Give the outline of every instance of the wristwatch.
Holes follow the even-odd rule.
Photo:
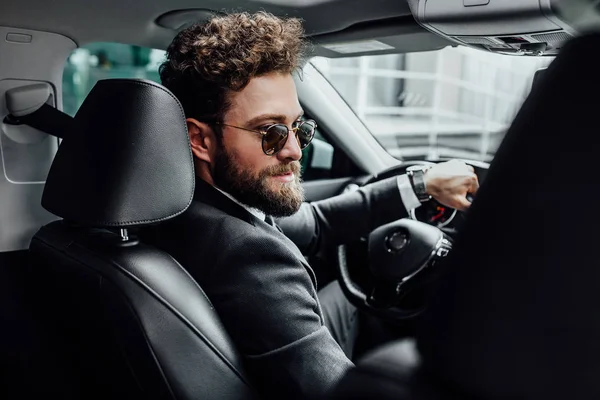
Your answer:
[[[419,165],[407,167],[406,172],[408,177],[411,185],[415,194],[421,203],[431,200],[431,196],[427,193],[424,178],[425,173],[430,167]]]

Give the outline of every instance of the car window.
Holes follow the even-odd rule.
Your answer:
[[[117,43],[93,43],[77,49],[70,55],[66,63],[63,75],[63,110],[68,114],[74,116],[85,98],[97,81],[110,78],[134,78],[147,79],[160,83],[158,68],[165,56],[164,51]],[[304,181],[331,178],[334,158],[334,148],[317,128],[313,143],[303,151],[302,167]]]
[[[453,157],[489,161],[493,156],[513,118],[529,92],[535,71],[548,65],[553,58],[540,58],[497,55],[465,47],[449,47],[438,51],[404,54],[335,58],[314,57],[311,62],[331,83],[370,130],[374,136],[391,155],[401,159],[425,159],[436,160]]]
[[[301,161],[303,181],[307,181],[332,178],[332,172],[335,149],[322,134],[317,126],[317,129],[311,145],[304,149]]]
[[[68,57],[63,74],[63,111],[70,115],[74,115],[96,82],[102,79],[115,78],[135,78],[146,79],[159,82],[158,67],[164,59],[165,51],[115,43],[92,43],[77,49]]]

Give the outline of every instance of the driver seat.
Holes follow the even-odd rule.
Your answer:
[[[163,87],[152,82],[126,79],[112,79],[98,82],[79,110],[57,153],[46,182],[42,202],[43,207],[62,218],[41,228],[31,242],[30,251],[35,284],[47,300],[37,308],[58,350],[70,364],[75,398],[98,399],[116,398],[175,399],[246,399],[255,397],[244,373],[241,359],[220,322],[209,300],[193,278],[168,254],[138,240],[135,235],[135,228],[168,220],[184,212],[190,204],[194,190],[194,169],[183,110],[174,96]]]

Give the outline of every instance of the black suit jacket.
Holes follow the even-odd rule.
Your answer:
[[[225,327],[244,358],[249,373],[260,393],[269,398],[306,398],[321,395],[331,388],[352,365],[324,325],[323,317],[317,297],[317,284],[314,273],[303,255],[310,255],[324,246],[347,242],[361,237],[380,225],[407,216],[394,177],[330,199],[303,205],[297,214],[280,222],[285,235],[274,226],[261,220],[202,180],[198,178],[194,199],[188,210],[179,217],[157,226],[145,228],[141,233],[142,238],[170,253],[199,283],[213,304]]]

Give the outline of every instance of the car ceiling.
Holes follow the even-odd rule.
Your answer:
[[[0,3],[0,26],[37,30],[61,34],[72,39],[80,46],[86,43],[102,41],[126,43],[155,48],[166,48],[176,33],[178,27],[166,28],[156,23],[160,17],[170,13],[194,20],[201,18],[211,12],[254,11],[265,10],[281,16],[291,16],[303,18],[306,32],[314,41],[316,54],[336,57],[343,55],[319,46],[325,44],[370,39],[376,39],[391,46],[393,50],[381,51],[366,51],[359,54],[420,51],[438,49],[452,44],[444,39],[423,29],[413,20],[407,0],[184,0],[3,0]]]

